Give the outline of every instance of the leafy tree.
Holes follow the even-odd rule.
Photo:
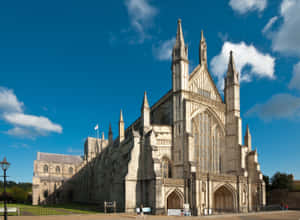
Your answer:
[[[277,173],[274,174],[271,180],[272,183],[271,188],[274,189],[285,189],[292,190],[293,186],[293,175],[291,174],[289,174],[277,172]]]
[[[266,188],[266,192],[267,192],[271,191],[271,187],[270,180],[269,176],[263,175],[263,179],[265,183]]]
[[[12,186],[10,193],[14,201],[15,200],[17,202],[22,202],[22,203],[27,201],[28,193],[23,189],[19,187],[15,186],[13,188]]]

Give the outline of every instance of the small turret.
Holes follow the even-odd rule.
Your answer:
[[[242,164],[238,159],[240,154],[240,150],[239,146],[242,145],[242,122],[240,116],[240,93],[239,74],[236,70],[232,51],[230,51],[229,61],[228,66],[227,74],[225,79],[225,83],[224,94],[226,107],[225,120],[225,124],[226,136],[225,140],[227,149],[224,155],[223,166],[225,172],[233,173],[237,174],[241,174],[241,170]]]
[[[182,29],[181,25],[181,21],[182,20],[178,19],[177,29],[176,40],[172,53],[172,77],[173,91],[188,90],[188,76],[189,72],[188,61],[188,50],[186,46],[185,46]]]
[[[124,126],[124,122],[123,117],[122,110],[120,110],[120,114],[119,125],[119,140],[121,143],[124,139],[125,135]]]
[[[150,109],[147,97],[147,94],[145,90],[144,95],[143,102],[141,110],[141,116],[143,127],[145,128],[150,126]]]
[[[207,67],[207,46],[206,41],[204,37],[203,30],[201,32],[201,38],[199,46],[199,62],[200,66],[204,66]]]
[[[172,54],[173,62],[182,59],[187,60],[188,55],[187,48],[185,45],[182,28],[181,23],[181,19],[178,19],[177,28],[176,41],[173,50]]]
[[[224,91],[226,107],[227,107],[227,112],[234,112],[234,115],[239,117],[240,115],[240,91],[239,74],[236,70],[232,51],[230,51],[230,55],[229,60],[227,74],[225,80],[225,86]]]
[[[109,130],[108,134],[109,140],[109,144],[110,146],[113,142],[113,134],[111,126],[111,122],[109,125]]]
[[[233,56],[233,52],[231,50],[230,52],[230,56],[228,66],[227,74],[226,78],[225,85],[229,85],[228,86],[231,84],[238,84],[239,86],[239,74],[236,70]]]
[[[252,141],[250,132],[249,127],[247,124],[246,132],[244,138],[244,145],[248,147],[250,153],[252,146]]]

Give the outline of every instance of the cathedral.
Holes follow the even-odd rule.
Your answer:
[[[189,209],[192,215],[202,215],[229,212],[247,212],[260,210],[266,203],[265,185],[258,161],[257,151],[252,149],[250,129],[248,125],[243,140],[242,135],[242,120],[240,116],[240,76],[235,67],[233,51],[228,54],[228,68],[225,80],[224,96],[223,100],[209,72],[207,62],[207,44],[202,31],[199,49],[199,65],[189,72],[188,49],[184,41],[181,20],[178,19],[176,40],[172,53],[171,73],[172,77],[172,88],[153,105],[149,105],[145,91],[140,115],[126,130],[122,112],[120,112],[119,129],[118,137],[114,138],[110,125],[107,140],[103,134],[101,138],[88,137],[84,145],[84,157],[42,153],[39,153],[34,165],[33,188],[33,204],[74,202],[96,204],[103,210],[103,205],[105,201],[111,202],[115,200],[118,211],[131,213],[135,212],[137,207],[150,207],[152,214],[167,214],[169,210]]]

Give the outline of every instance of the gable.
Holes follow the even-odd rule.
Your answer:
[[[212,78],[207,69],[207,68],[198,65],[194,70],[190,76],[189,79],[189,91],[197,93],[202,95],[213,100],[223,102],[219,92]]]

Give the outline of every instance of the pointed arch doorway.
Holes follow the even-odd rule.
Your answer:
[[[182,209],[183,207],[183,199],[181,195],[175,190],[167,197],[167,209]]]
[[[234,212],[234,197],[233,192],[231,192],[226,186],[222,186],[216,190],[214,194],[214,212],[219,213],[230,212]]]

